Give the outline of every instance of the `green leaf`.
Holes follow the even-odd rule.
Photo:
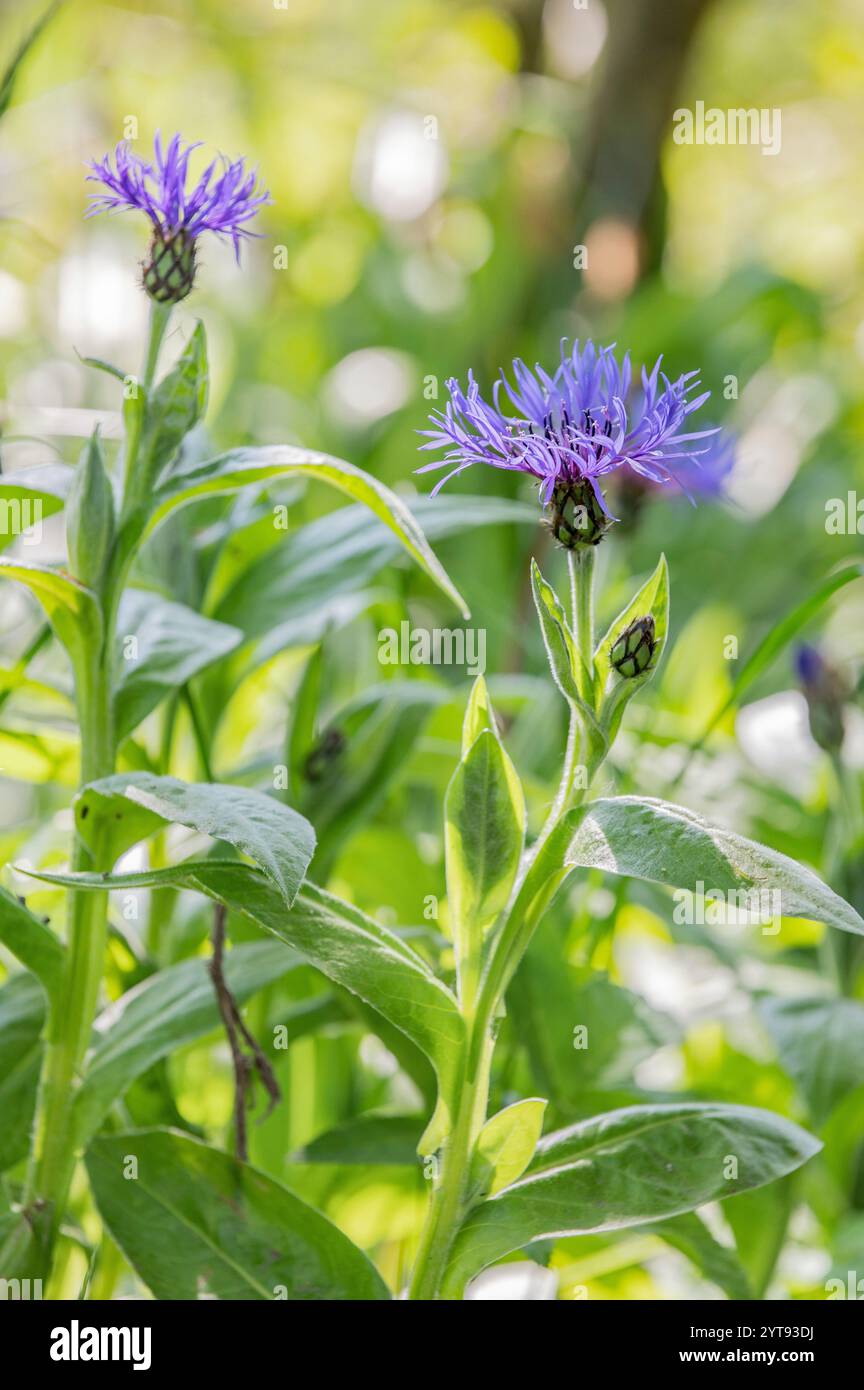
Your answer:
[[[20,68],[43,31],[63,2],[63,0],[53,0],[26,33],[0,78],[0,116],[4,115],[12,101],[15,85]]]
[[[83,449],[66,504],[66,539],[70,571],[80,582],[97,591],[114,539],[115,515],[113,488],[106,466],[98,426]]]
[[[144,539],[173,511],[210,494],[237,490],[249,485],[269,483],[281,477],[307,476],[326,483],[362,503],[392,531],[420,567],[455,604],[466,618],[470,616],[468,608],[432,551],[418,523],[405,503],[381,482],[346,461],[295,446],[268,446],[259,448],[238,448],[205,464],[167,478],[148,499],[148,518],[142,530],[141,518],[131,518],[119,546],[119,557],[127,555],[135,544]]]
[[[83,585],[66,574],[43,566],[0,558],[0,577],[13,580],[27,587],[40,602],[57,636],[75,662],[82,656],[88,642],[98,642],[102,627],[101,609],[95,595]]]
[[[177,452],[186,435],[202,417],[206,409],[208,390],[208,372],[206,338],[203,324],[198,321],[176,366],[163,378],[152,392],[146,405],[139,457],[139,466],[143,467],[149,480],[155,481]]]
[[[445,827],[446,877],[449,908],[463,998],[477,988],[484,931],[506,905],[518,869],[524,843],[525,823],[525,804],[519,777],[495,733],[488,729],[481,732],[453,775],[445,799]]]
[[[315,861],[315,876],[325,879],[344,840],[359,826],[368,823],[396,779],[403,772],[432,710],[450,698],[447,692],[427,681],[387,682],[364,691],[334,715],[316,743],[306,749],[301,769],[304,780],[299,806],[317,829],[319,845]],[[299,748],[295,747],[292,755],[299,760]]]
[[[777,1048],[780,1063],[799,1088],[817,1125],[823,1124],[837,1104],[852,1091],[864,1084],[864,1003],[848,998],[805,997],[780,999],[765,998],[759,1002],[758,1011]]]
[[[567,842],[562,861],[570,867],[596,868],[610,873],[648,880],[697,893],[724,893],[728,904],[747,907],[747,893],[770,895],[749,900],[754,907],[767,906],[772,914],[793,917],[810,918],[851,933],[864,934],[864,920],[810,870],[784,855],[723,828],[712,826],[691,810],[656,799],[625,796],[598,800],[565,815],[558,829]],[[562,849],[556,830],[556,850]]]
[[[171,1131],[147,1130],[96,1138],[85,1159],[98,1208],[115,1241],[157,1299],[194,1300],[204,1297],[238,1301],[280,1299],[307,1301],[388,1299],[388,1290],[367,1257],[326,1218],[263,1173],[195,1140]],[[132,1157],[137,1161],[137,1177],[127,1177]]]
[[[669,619],[669,587],[668,568],[665,554],[661,556],[655,571],[613,622],[597,646],[594,659],[601,722],[610,744],[615,740],[627,703],[641,686],[650,680],[661,660],[667,639]],[[612,669],[609,656],[619,637],[636,619],[650,615],[654,620],[654,652],[650,666],[641,674],[625,679]]]
[[[242,633],[237,629],[201,616],[185,605],[168,601],[148,592],[127,589],[122,598],[117,624],[118,670],[115,698],[115,718],[118,738],[125,738],[155,708],[163,697],[182,686],[200,672],[235,649],[242,640]],[[129,637],[137,639],[135,658],[125,656]]]
[[[361,1115],[319,1135],[294,1156],[296,1162],[320,1164],[394,1166],[417,1167],[417,1144],[423,1128],[423,1118],[413,1115],[386,1115],[373,1113]]]
[[[371,587],[377,575],[399,557],[402,547],[393,530],[371,517],[365,506],[344,506],[291,532],[282,533],[278,545],[267,544],[264,553],[243,569],[228,588],[219,592],[209,615],[241,628],[249,639],[260,642],[256,655],[260,661],[291,644],[316,642],[344,609],[355,611],[357,601],[348,599]],[[412,511],[429,540],[445,539],[466,530],[515,523],[536,525],[536,507],[500,499],[479,497],[412,497]],[[272,513],[265,521],[272,538]]]
[[[576,706],[590,723],[595,723],[591,706],[591,694],[593,687],[593,677],[585,668],[563,607],[554,589],[544,578],[536,562],[532,558],[531,567],[532,592],[553,679],[569,704]]]
[[[220,1015],[207,961],[192,958],[158,972],[127,992],[97,1019],[95,1026],[97,1039],[86,1065],[85,1077],[75,1100],[77,1142],[85,1145],[112,1105],[138,1077],[160,1059],[220,1026]],[[238,1004],[299,965],[300,958],[273,940],[236,945],[225,957],[225,979]]]
[[[132,378],[120,368],[104,359],[93,356],[83,356],[79,353],[79,359],[82,364],[109,375],[124,384]]]
[[[821,1148],[818,1141],[790,1121],[771,1112],[743,1106],[686,1102],[629,1107],[593,1117],[542,1139],[524,1178],[470,1211],[456,1239],[445,1281],[445,1293],[458,1297],[466,1281],[492,1263],[538,1239],[565,1234],[584,1234],[653,1222],[691,1211],[707,1202],[758,1187],[800,1167]]]
[[[463,719],[461,753],[463,759],[467,756],[472,746],[483,732],[488,730],[497,736],[498,730],[486,682],[482,675],[477,677],[473,684]]]
[[[0,1172],[4,1172],[26,1157],[29,1147],[42,1056],[41,1035],[46,1013],[45,994],[39,982],[29,973],[14,975],[0,990],[0,1116]]]
[[[21,901],[0,886],[0,942],[39,980],[51,1001],[57,998],[62,987],[65,955],[65,948],[49,927],[31,913]]]
[[[541,1086],[560,1109],[574,1114],[587,1093],[631,1084],[635,1068],[659,1048],[677,1039],[673,1022],[650,1007],[641,997],[617,985],[599,972],[570,965],[563,957],[563,944],[549,933],[545,928],[535,937],[508,990],[508,1007],[518,1036],[528,1050],[536,1085]]]
[[[323,647],[319,644],[313,650],[307,662],[288,715],[288,726],[286,742],[288,767],[292,798],[296,803],[302,792],[305,763],[314,742],[318,722],[323,660]]]
[[[62,510],[71,486],[74,470],[63,464],[47,464],[31,467],[21,472],[0,474],[0,515],[4,519],[0,531],[0,548],[5,548],[26,531],[50,516]]]
[[[190,784],[145,772],[115,775],[89,784],[75,802],[76,826],[81,837],[90,847],[103,828],[110,829],[113,858],[167,823],[178,824],[229,844],[250,857],[277,888],[285,906],[292,904],[314,852],[315,838],[311,825],[294,810],[265,794],[247,788],[220,784]]]
[[[735,1236],[738,1258],[745,1272],[750,1288],[750,1297],[762,1299],[770,1282],[787,1233],[789,1220],[794,1206],[798,1201],[795,1177],[790,1177],[722,1203],[722,1211]]]
[[[532,1158],[540,1138],[547,1100],[532,1098],[518,1101],[500,1111],[486,1122],[477,1139],[471,1162],[469,1189],[477,1196],[494,1195],[521,1177]]]
[[[27,870],[33,877],[70,887],[95,890],[158,887],[186,888],[201,892],[248,917],[297,950],[330,979],[357,996],[412,1040],[433,1063],[446,1107],[452,1100],[464,1039],[464,1023],[453,995],[403,939],[347,903],[307,882],[299,892],[290,913],[285,911],[284,901],[262,872],[236,861],[188,861],[170,868],[125,874],[64,874]]]
[[[745,1300],[752,1297],[747,1276],[735,1250],[720,1244],[712,1235],[701,1219],[694,1213],[686,1213],[645,1228],[657,1235],[685,1256],[705,1277],[724,1291],[731,1300]],[[746,1194],[740,1199],[740,1206],[749,1199]],[[733,1207],[739,1204],[733,1201]]]
[[[777,623],[773,624],[766,636],[745,661],[736,678],[727,699],[711,718],[696,746],[703,744],[730,709],[740,702],[741,696],[770,666],[776,658],[837,592],[851,582],[864,576],[864,562],[855,562],[838,568],[822,583],[818,589]]]

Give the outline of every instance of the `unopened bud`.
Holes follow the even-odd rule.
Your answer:
[[[85,585],[94,589],[98,586],[114,537],[114,499],[111,481],[106,469],[99,434],[97,429],[86,445],[76,469],[66,507],[66,534],[70,572]]]
[[[825,660],[816,648],[803,643],[797,650],[795,656],[795,667],[807,702],[810,730],[815,742],[824,750],[830,753],[839,752],[844,739],[844,707],[849,695],[848,689],[839,672]]]
[[[605,513],[590,483],[583,479],[572,483],[559,483],[553,491],[548,522],[549,529],[557,542],[566,549],[574,550],[587,546],[596,546],[614,523],[614,519]]]
[[[143,267],[143,286],[149,296],[160,304],[176,304],[185,298],[193,288],[196,265],[195,239],[180,230],[173,233],[156,232],[151,244],[150,259]]]
[[[655,651],[655,624],[651,614],[637,619],[624,630],[612,646],[610,654],[610,664],[623,677],[627,679],[641,675],[648,670]]]

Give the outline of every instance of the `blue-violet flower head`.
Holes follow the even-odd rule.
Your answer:
[[[247,170],[244,160],[214,159],[192,187],[187,188],[189,157],[198,144],[184,144],[176,133],[164,149],[160,134],[156,135],[152,162],[133,153],[125,141],[117,146],[114,155],[89,164],[88,180],[102,184],[105,191],[93,195],[86,215],[134,209],[144,212],[154,228],[150,259],[144,269],[144,287],[159,302],[176,303],[190,292],[194,281],[196,240],[204,231],[231,239],[239,263],[241,240],[255,235],[247,226],[261,207],[273,201],[267,191],[259,186],[256,171]]]
[[[491,405],[482,396],[472,373],[465,392],[455,378],[448,381],[450,400],[442,411],[433,412],[425,450],[445,449],[444,457],[422,467],[419,472],[449,468],[434,490],[475,463],[528,474],[537,480],[542,504],[551,510],[550,526],[557,540],[568,548],[597,544],[614,520],[602,490],[601,479],[620,470],[659,485],[677,487],[692,499],[692,493],[717,494],[732,463],[732,443],[718,428],[688,429],[688,418],[701,408],[711,393],[700,390],[699,373],[693,370],[670,382],[657,360],[650,372],[642,368],[640,385],[634,389],[629,353],[619,363],[612,346],[598,348],[589,340],[570,349],[562,342],[560,364],[551,376],[538,364],[533,372],[518,358],[513,363],[514,384],[502,373],[494,385]]]

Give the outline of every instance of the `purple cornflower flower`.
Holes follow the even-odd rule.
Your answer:
[[[483,399],[472,373],[465,393],[454,378],[447,383],[451,399],[443,411],[434,411],[423,449],[447,449],[444,457],[417,470],[423,472],[453,466],[432,492],[476,462],[527,474],[537,479],[543,506],[552,507],[552,532],[565,547],[597,543],[613,521],[599,480],[621,470],[656,484],[677,486],[689,496],[693,491],[716,492],[731,464],[731,446],[714,427],[695,432],[685,429],[686,419],[704,404],[711,392],[699,392],[698,372],[687,372],[672,383],[662,372],[659,358],[650,373],[642,368],[640,389],[633,391],[629,353],[618,363],[612,346],[597,349],[590,340],[569,350],[562,342],[560,364],[552,377],[538,364],[533,373],[519,358],[513,362],[514,386],[502,372],[493,389],[493,405]],[[519,414],[505,413],[502,391]]]
[[[213,160],[191,190],[187,190],[189,154],[201,143],[184,145],[176,133],[164,150],[159,132],[154,140],[154,159],[151,163],[132,152],[125,141],[117,145],[112,163],[110,154],[100,161],[90,161],[87,180],[101,183],[107,191],[92,195],[87,217],[106,211],[136,209],[145,213],[154,227],[150,261],[144,270],[144,285],[149,295],[161,302],[177,302],[190,292],[194,278],[196,240],[204,231],[231,238],[239,264],[241,240],[255,235],[246,226],[262,206],[272,201],[266,189],[259,188],[256,171],[247,171],[244,160]]]

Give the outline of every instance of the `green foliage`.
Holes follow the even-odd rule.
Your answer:
[[[271,1178],[193,1139],[168,1131],[154,1130],[100,1137],[89,1147],[87,1165],[98,1206],[115,1240],[158,1299],[193,1299],[205,1295],[228,1300],[316,1299],[387,1299],[389,1292],[369,1261],[334,1225]],[[125,1175],[131,1158],[136,1165],[135,1182]]]
[[[447,1276],[448,1287],[457,1290],[483,1267],[533,1240],[558,1233],[598,1231],[677,1215],[718,1197],[760,1186],[797,1168],[820,1149],[818,1142],[792,1123],[770,1113],[741,1107],[691,1104],[645,1105],[601,1115],[544,1138],[523,1180],[473,1209],[456,1239]]]
[[[808,168],[805,207],[791,141],[777,182],[749,150],[680,149],[648,111],[657,63],[633,49],[626,6],[611,7],[603,65],[576,77],[512,6],[367,7],[339,15],[339,100],[317,57],[333,48],[332,17],[316,6],[262,20],[270,66],[214,0],[166,46],[158,15],[140,12],[125,34],[105,0],[16,17],[4,42],[0,101],[9,176],[3,216],[3,366],[9,385],[0,480],[0,657],[0,858],[0,1273],[44,1278],[48,1298],[378,1299],[459,1297],[479,1271],[516,1256],[549,1264],[564,1299],[579,1285],[593,1298],[823,1298],[828,1286],[797,1271],[860,1269],[864,1159],[862,781],[855,751],[860,710],[861,375],[848,344],[860,312],[847,264],[858,224],[833,184],[856,154],[850,102],[830,55],[858,51],[853,21],[838,0],[820,18],[827,61],[812,63],[812,7],[790,0],[783,43],[746,0],[732,25],[705,8],[661,97],[687,81],[736,107],[783,105],[790,85],[819,115],[836,158]],[[472,370],[484,387],[514,355],[553,364],[559,338],[577,335],[631,347],[636,368],[660,355],[670,377],[699,364],[712,418],[741,435],[730,498],[687,500],[637,478],[602,477],[612,522],[587,498],[603,538],[568,562],[541,528],[536,490],[514,470],[474,468],[431,498],[415,450],[428,410],[446,408],[446,378]],[[248,153],[275,194],[241,260],[184,246],[199,272],[193,298],[153,313],[149,345],[139,344],[115,276],[134,284],[148,229],[132,216],[82,225],[81,158],[41,128],[125,130],[127,74],[157,52],[167,81],[142,87],[136,149],[177,119],[164,106],[172,69],[232,95],[229,124],[184,134]],[[847,743],[832,760],[807,741],[791,659],[796,641],[814,642],[843,673]],[[417,55],[440,130],[410,157],[441,156],[441,188],[416,215],[405,215],[412,178],[389,187],[390,128],[410,137],[412,116],[381,95],[417,87]],[[403,628],[483,635],[486,673],[469,688],[468,664],[385,665],[381,638]],[[640,279],[626,294],[597,278],[610,206],[640,243]],[[621,139],[656,184],[637,191],[608,150]],[[681,914],[682,893],[724,897],[716,919]],[[560,228],[591,244],[591,265],[575,271]],[[638,76],[610,102],[608,80],[624,57]],[[852,525],[830,531],[831,498],[851,505]],[[95,33],[113,56],[88,82]],[[247,1111],[249,1161],[229,1156]],[[735,919],[756,898],[771,922]],[[266,125],[278,102],[280,159]],[[223,925],[222,982],[213,954]]]

